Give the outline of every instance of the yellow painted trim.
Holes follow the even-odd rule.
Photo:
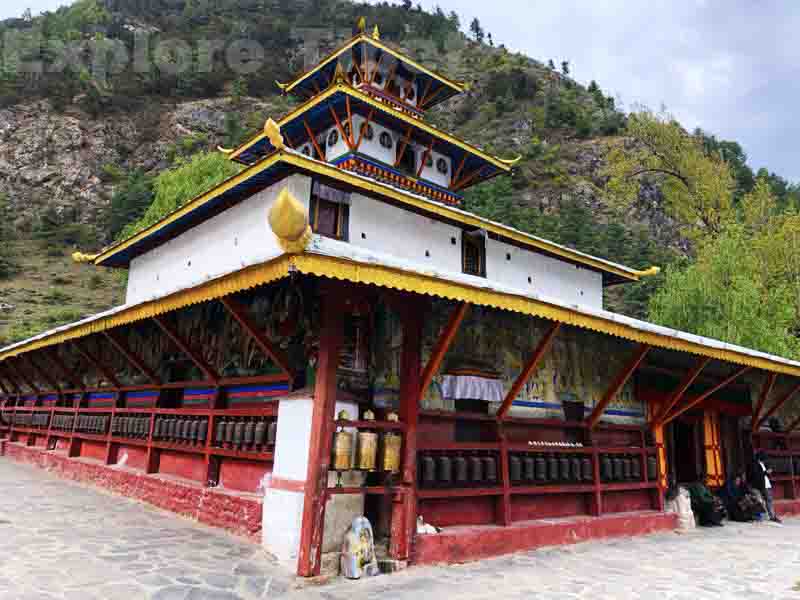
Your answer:
[[[761,357],[752,356],[729,350],[712,348],[692,341],[642,330],[598,316],[524,297],[475,287],[464,284],[375,264],[360,263],[339,258],[305,253],[291,257],[293,267],[301,273],[338,279],[362,284],[373,285],[492,307],[538,317],[657,347],[704,356],[736,364],[800,377],[800,368],[780,363]]]
[[[290,122],[321,103],[337,92],[343,92],[356,99],[364,102],[373,108],[384,112],[423,132],[452,144],[467,152],[479,157],[506,173],[510,172],[517,159],[510,161],[491,156],[470,144],[446,133],[420,120],[395,109],[389,105],[381,102],[345,83],[339,83],[331,86],[323,92],[301,105],[281,119],[278,124],[281,128]],[[229,156],[233,160],[267,136],[263,133],[259,133]]]
[[[459,93],[466,90],[465,84],[452,80],[429,69],[407,56],[394,50],[379,40],[369,36],[365,33],[359,33],[338,49],[332,52],[324,58],[314,67],[293,80],[279,85],[282,91],[289,92],[298,85],[323,68],[360,42],[365,42],[393,56],[397,59],[411,66],[417,70],[435,79]]]
[[[164,298],[144,303],[88,323],[78,325],[29,342],[0,353],[0,361],[28,352],[104,331],[179,309],[191,305],[219,298],[260,285],[287,277],[290,270],[290,260],[288,256],[282,256],[276,260],[239,271],[190,289],[178,292]]]

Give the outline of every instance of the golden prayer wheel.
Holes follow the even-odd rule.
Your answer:
[[[332,457],[333,469],[337,471],[344,471],[352,469],[353,443],[353,434],[344,430],[343,428],[339,427],[334,435]],[[344,420],[348,419],[347,411],[342,411],[337,418]]]
[[[378,449],[378,434],[373,431],[366,430],[358,432],[357,441],[357,449],[356,468],[360,470],[373,471],[376,469]],[[363,420],[368,421],[374,420],[374,414],[370,411],[366,411],[363,416]]]
[[[399,472],[401,463],[402,436],[395,432],[389,431],[384,433],[381,439],[381,448],[380,467],[382,471],[387,472],[395,473]],[[398,421],[398,417],[394,412],[387,415],[387,421]]]

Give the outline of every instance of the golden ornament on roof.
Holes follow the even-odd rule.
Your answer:
[[[72,254],[72,260],[76,263],[89,263],[94,261],[100,254],[87,254],[77,251]]]
[[[268,118],[264,127],[264,133],[269,138],[270,142],[275,148],[279,150],[284,148],[284,139],[280,132],[280,128],[272,118]]]
[[[372,35],[373,39],[378,40],[380,40],[380,33],[379,28],[376,24],[375,26]]]
[[[361,16],[357,22],[357,30],[361,33],[365,33],[366,29],[366,20],[364,16]]]
[[[283,188],[269,210],[268,221],[279,242],[282,249],[288,253],[298,253],[303,252],[311,241],[312,233],[309,223],[308,214],[305,208],[291,193],[287,188]]]

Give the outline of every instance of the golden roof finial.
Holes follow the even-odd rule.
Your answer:
[[[657,266],[652,266],[647,269],[643,270],[634,271],[637,276],[642,277],[654,276],[660,273],[661,269]]]
[[[522,155],[517,155],[519,156],[513,159],[497,159],[504,164],[508,166],[514,166],[521,161],[522,157]]]
[[[77,251],[72,254],[72,260],[76,263],[89,263],[94,261],[100,254],[87,254]]]
[[[364,16],[361,16],[357,22],[357,28],[358,32],[362,34],[366,32],[366,20]]]
[[[229,155],[233,153],[235,149],[229,149],[218,145],[217,148],[218,151],[226,155]]]
[[[333,79],[333,83],[340,83],[347,82],[347,77],[342,66],[341,62],[337,62]]]
[[[312,238],[312,231],[309,225],[308,213],[303,205],[291,193],[287,188],[283,188],[269,210],[268,219],[271,228],[275,234],[282,249],[288,253],[300,253],[306,249]]]
[[[372,35],[373,39],[378,40],[380,40],[380,33],[378,25],[375,25]]]
[[[288,87],[288,84],[286,84],[282,83],[277,80],[275,80],[275,83],[277,86],[281,91],[285,91],[286,87]]]
[[[280,128],[272,118],[268,118],[264,126],[264,133],[269,138],[270,142],[276,149],[280,150],[284,148],[284,139],[280,132]]]

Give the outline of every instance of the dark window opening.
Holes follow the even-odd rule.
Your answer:
[[[349,226],[349,194],[314,181],[312,188],[310,217],[312,230],[316,233],[328,237],[345,241],[349,240],[348,230]]]
[[[462,269],[463,273],[482,277],[486,277],[485,255],[486,257],[485,231],[480,229],[471,231],[464,231],[462,234]]]
[[[410,144],[406,144],[402,155],[399,159],[398,169],[405,174],[415,176],[416,174],[416,153]],[[403,145],[398,145],[398,152],[399,152]]]

